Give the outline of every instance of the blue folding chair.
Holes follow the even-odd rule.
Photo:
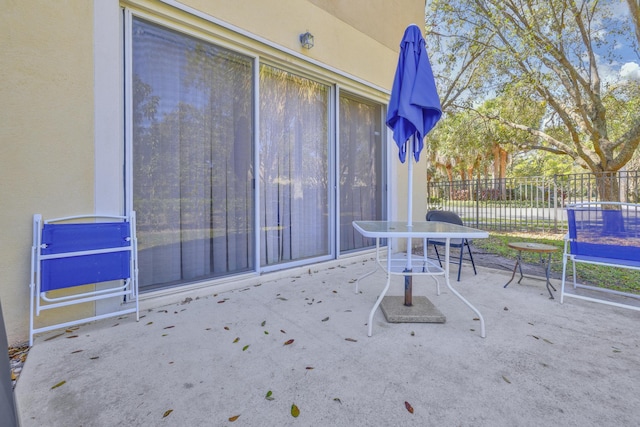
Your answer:
[[[475,275],[478,275],[470,248],[469,241],[466,239],[450,239],[450,248],[459,248],[460,250],[459,257],[457,261],[458,265],[458,270],[457,281],[460,281],[461,272],[464,249],[466,246]],[[460,225],[464,225],[462,220],[455,212],[447,211],[434,210],[428,212],[426,216],[426,221],[437,221]],[[439,264],[442,268],[442,265],[438,251],[438,246],[445,246],[446,242],[444,239],[426,239],[424,246],[424,250],[426,251],[429,244],[433,244]]]
[[[30,329],[29,342],[32,346],[34,334],[115,316],[134,313],[139,321],[138,287],[137,244],[135,229],[135,211],[128,216],[108,216],[90,215],[76,216],[45,220],[38,213],[33,217],[33,238],[30,292]],[[43,311],[94,301],[118,297],[117,309],[109,312],[66,322],[34,328],[35,319]],[[51,291],[73,288],[61,295],[52,296]],[[89,290],[76,288],[85,285],[98,285]],[[98,220],[106,220],[109,222],[95,222]]]

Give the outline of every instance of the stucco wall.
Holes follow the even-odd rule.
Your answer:
[[[94,188],[105,188],[104,178],[96,179],[96,163],[103,168],[102,159],[96,159],[96,139],[104,135],[105,121],[96,115],[96,84],[94,57],[102,55],[94,51],[94,2],[87,0],[58,0],[54,1],[4,1],[0,15],[0,100],[0,256],[0,294],[10,344],[25,341],[28,333],[28,286],[33,213],[41,213],[46,218],[93,212],[96,206],[103,209],[105,205],[103,192]],[[424,0],[340,0],[182,0],[182,4],[224,21],[285,48],[307,55],[320,63],[387,90],[391,87],[397,59],[399,41],[406,25],[423,21]],[[405,218],[406,168],[398,163],[396,149],[391,151],[392,185],[392,217]],[[142,1],[94,0],[113,4],[174,13],[178,22],[193,21],[195,17],[171,7],[171,2]],[[415,168],[414,193],[414,218],[420,219],[424,212],[424,195],[420,193],[425,161]],[[298,38],[299,34],[308,30],[315,35],[316,46],[310,50],[301,49]],[[222,34],[230,32],[210,24],[211,33]],[[114,175],[121,179],[121,164],[116,161]],[[121,37],[120,27],[112,29],[113,37]],[[110,63],[117,74],[122,63]],[[113,147],[123,147],[123,140],[116,140]],[[260,49],[260,43],[251,42],[251,49]],[[122,123],[112,123],[119,134]],[[115,78],[114,89],[122,82]],[[290,58],[291,64],[302,61]],[[107,117],[121,116],[120,112]]]
[[[0,289],[9,343],[25,340],[28,332],[28,291],[32,219],[33,213],[41,213],[46,217],[62,216],[74,212],[91,212],[93,208],[94,153],[93,134],[93,96],[92,2],[77,0],[36,3],[17,1],[2,2],[0,17],[0,98],[3,102],[0,110]]]
[[[420,25],[424,22],[424,0],[350,0],[311,0],[307,1],[295,0],[188,0],[181,2],[286,47],[297,51],[384,88],[391,88],[400,39],[406,26],[413,23]],[[307,30],[315,36],[315,46],[310,50],[301,48],[298,37]]]
[[[311,2],[376,41],[394,51],[398,50],[399,40],[398,31],[413,23],[421,26],[424,21],[424,10],[425,2],[420,0],[416,1],[396,0],[369,0],[365,3],[345,1],[327,0],[308,0]]]

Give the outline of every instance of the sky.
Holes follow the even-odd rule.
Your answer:
[[[607,77],[606,75],[604,80],[617,80],[617,78],[622,78],[628,80],[640,80],[640,59],[637,52],[635,52],[631,46],[618,43],[617,49],[621,57],[620,61],[609,66],[603,66],[604,73],[612,73]],[[629,19],[629,12],[626,0],[613,0],[611,4],[613,15],[619,19]]]

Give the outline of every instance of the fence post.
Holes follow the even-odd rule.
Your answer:
[[[557,183],[556,179],[558,174],[554,174],[553,180],[554,202],[554,232],[558,232],[558,202],[557,200],[558,196],[557,187]]]
[[[479,228],[479,220],[480,214],[479,210],[480,194],[480,179],[479,175],[476,179],[476,190],[475,205],[476,211],[475,228]]]

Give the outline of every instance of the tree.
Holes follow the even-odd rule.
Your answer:
[[[627,4],[629,9],[630,15],[634,25],[635,29],[635,35],[638,42],[640,43],[640,2],[637,0],[627,0]]]
[[[432,58],[443,58],[435,69],[446,76],[436,75],[436,81],[447,86],[439,89],[445,100],[442,104],[449,109],[474,106],[479,97],[491,93],[501,94],[509,87],[517,83],[520,88],[519,94],[534,103],[544,103],[546,109],[544,121],[534,125],[500,114],[486,116],[511,128],[532,135],[526,147],[568,156],[581,166],[609,178],[601,181],[600,194],[602,199],[618,200],[618,189],[615,173],[629,161],[640,144],[640,114],[622,118],[608,112],[606,97],[620,95],[612,90],[617,82],[603,81],[603,67],[617,60],[615,43],[640,46],[640,32],[636,31],[634,39],[631,27],[640,25],[640,12],[633,0],[628,0],[631,14],[621,17],[613,14],[613,1],[581,0],[430,0],[427,11],[427,44]],[[567,130],[561,133],[546,131],[560,126]]]
[[[446,173],[449,182],[453,181],[456,174],[461,180],[472,179],[473,172],[483,155],[481,140],[472,116],[467,112],[451,113],[429,136],[428,150],[431,155],[430,160],[441,170]]]

